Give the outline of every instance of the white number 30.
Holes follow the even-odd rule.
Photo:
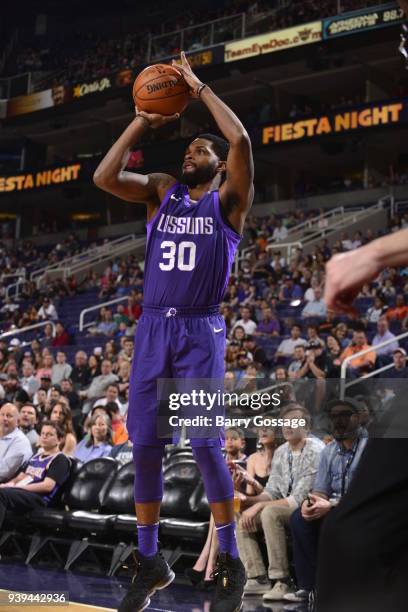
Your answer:
[[[177,268],[181,271],[190,271],[194,269],[196,257],[196,244],[188,241],[184,241],[176,245],[176,243],[172,241],[164,241],[160,244],[163,251],[163,259],[168,261],[166,263],[162,262],[159,263],[160,269],[164,271],[170,271],[174,269],[177,257]],[[178,245],[178,252],[176,255],[177,249]]]

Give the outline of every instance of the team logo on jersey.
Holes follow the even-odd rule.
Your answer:
[[[157,231],[173,234],[188,234],[197,235],[204,234],[209,235],[214,233],[214,219],[211,217],[177,217],[175,216],[162,214],[157,227]]]

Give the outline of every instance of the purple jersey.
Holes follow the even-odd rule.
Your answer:
[[[167,192],[155,217],[147,225],[147,242],[146,249],[144,298],[145,304],[150,306],[203,307],[220,304],[227,285],[231,267],[241,236],[224,222],[221,214],[218,190],[208,192],[196,203],[190,202],[187,186],[176,183]]]
[[[47,477],[47,470],[54,458],[61,453],[57,453],[52,455],[44,455],[40,452],[31,457],[24,472],[32,478],[32,482],[36,483],[41,482]],[[55,484],[54,488],[47,494],[42,496],[48,503],[55,494],[58,488],[58,484]]]

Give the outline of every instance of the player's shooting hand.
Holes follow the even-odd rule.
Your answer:
[[[135,106],[136,116],[142,116],[149,124],[152,129],[156,129],[165,125],[168,123],[179,119],[180,115],[179,113],[167,116],[154,113],[148,113],[143,111],[139,111]]]
[[[193,98],[198,98],[198,90],[203,83],[198,78],[194,73],[188,61],[184,51],[181,51],[181,63],[177,62],[173,59],[172,65],[179,70],[183,77],[186,82],[190,88],[190,93]]]
[[[326,265],[326,279],[324,297],[327,308],[357,317],[358,313],[353,303],[364,283],[370,281],[376,277],[380,271],[380,267],[368,245],[358,249],[333,256]]]

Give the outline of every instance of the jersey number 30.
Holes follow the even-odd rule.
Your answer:
[[[196,244],[192,242],[186,241],[181,242],[177,245],[174,241],[164,241],[160,244],[163,251],[163,259],[167,261],[159,263],[160,269],[164,271],[172,271],[176,266],[179,271],[190,271],[194,269],[196,260]]]

